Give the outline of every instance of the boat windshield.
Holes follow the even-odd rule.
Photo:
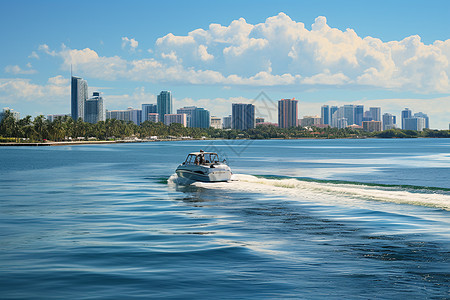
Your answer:
[[[218,163],[219,161],[218,155],[214,153],[208,153],[206,154],[205,155],[205,163]]]
[[[189,164],[199,164],[195,162],[199,160],[197,160],[197,155],[193,154],[189,154],[187,158],[186,159],[185,164],[191,165]]]
[[[216,163],[219,163],[219,158],[217,154],[215,153],[206,153],[202,154],[189,154],[184,163],[186,165],[208,165]]]

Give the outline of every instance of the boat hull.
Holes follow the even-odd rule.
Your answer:
[[[179,166],[176,170],[177,177],[188,179],[193,181],[210,182],[226,182],[230,180],[232,175],[231,171],[228,166],[224,167],[209,168],[207,167],[197,166],[193,167]]]

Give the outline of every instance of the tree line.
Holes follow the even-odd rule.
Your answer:
[[[126,122],[121,120],[111,119],[93,124],[84,122],[80,119],[75,121],[70,116],[59,117],[52,121],[47,120],[41,115],[34,118],[28,116],[17,121],[10,112],[6,111],[4,116],[0,123],[0,142],[16,141],[41,142],[46,140],[55,141],[62,141],[70,139],[90,139],[107,140],[122,139],[130,137],[135,137],[143,139],[155,136],[161,139],[170,138],[190,137],[195,139],[202,138],[212,139],[216,138],[225,139],[281,139],[304,138],[363,138],[368,137],[391,138],[442,137],[450,138],[450,130],[429,130],[419,131],[395,129],[369,133],[359,129],[346,128],[342,129],[332,128],[319,128],[315,127],[307,128],[299,127],[281,128],[271,125],[259,125],[253,129],[244,130],[203,128],[187,128],[177,123],[173,123],[168,126],[160,122],[156,123],[147,121],[138,126],[132,122]]]

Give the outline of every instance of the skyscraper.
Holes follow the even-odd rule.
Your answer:
[[[414,116],[415,117],[419,117],[424,118],[425,122],[425,126],[424,128],[430,129],[429,124],[429,118],[427,114],[420,112],[419,113],[415,113]]]
[[[9,111],[9,112],[16,121],[19,121],[20,119],[20,113],[15,111],[14,110],[7,107],[5,109],[4,107],[2,112],[0,112],[0,121],[4,118],[7,112]]]
[[[346,120],[345,127],[341,127],[343,123],[341,119],[344,119],[344,108],[342,107],[336,107],[336,111],[335,109],[334,111],[331,118],[331,123],[330,125],[331,127],[344,128],[348,125],[347,119],[345,118]]]
[[[382,118],[383,124],[383,130],[393,129],[395,126],[394,127],[395,122],[394,121],[394,117],[393,115],[389,113],[385,113]]]
[[[404,123],[404,128],[402,129],[410,130],[423,131],[423,130],[425,127],[425,119],[421,117],[413,117],[409,118],[405,118],[403,119]]]
[[[350,125],[355,124],[354,117],[355,113],[354,115],[355,106],[353,105],[344,105],[343,107],[344,113],[343,117],[347,119],[347,124]]]
[[[402,129],[406,129],[405,126],[405,122],[404,120],[412,117],[412,111],[407,108],[405,108],[401,113],[402,125]]]
[[[251,104],[233,103],[232,106],[232,120],[231,125],[233,129],[244,130],[252,128],[255,128],[255,106]]]
[[[382,130],[382,126],[381,121],[375,121],[371,120],[373,121],[363,121],[363,130],[365,131],[372,132],[376,131],[380,131]]]
[[[127,109],[130,111],[130,120],[134,123],[139,126],[141,124],[142,120],[142,110],[138,109],[134,109],[130,107],[130,108]]]
[[[192,118],[191,121],[191,126],[195,128],[210,128],[210,121],[211,121],[210,117],[210,113],[209,111],[204,109],[205,108],[196,108],[193,112]]]
[[[333,122],[333,115],[338,109],[338,107],[336,106],[331,106],[330,109],[330,114],[329,125],[332,126]]]
[[[379,107],[370,107],[369,110],[371,114],[372,120],[375,121],[381,121],[381,108]]]
[[[164,124],[168,126],[173,123],[179,123],[183,125],[185,128],[187,125],[186,118],[186,114],[165,114],[164,123]]]
[[[167,114],[172,114],[172,96],[170,91],[161,91],[161,92],[157,97],[157,108],[160,120],[165,120],[164,115]]]
[[[155,122],[159,122],[159,114],[157,113],[150,113],[149,112],[147,121],[157,123]]]
[[[292,99],[282,99],[278,101],[278,122],[279,128],[285,128],[296,127],[298,124],[298,100]]]
[[[216,129],[222,129],[222,119],[220,117],[212,116],[211,115],[210,126]]]
[[[328,105],[323,105],[321,108],[321,120],[322,124],[330,124],[330,109]]]
[[[72,118],[76,121],[80,118],[84,120],[85,107],[85,102],[88,97],[88,86],[86,81],[79,77],[71,76],[71,114]]]
[[[364,106],[362,105],[356,105],[354,109],[354,124],[356,124],[362,126],[363,119],[364,113]]]
[[[232,117],[230,114],[229,116],[223,117],[223,129],[229,129],[233,126],[231,126],[232,121]]]
[[[131,121],[137,125],[140,125],[141,121],[142,113],[142,111],[138,109],[134,109],[130,107],[126,110],[118,110],[106,111],[106,119],[114,119],[121,120],[127,122]]]
[[[338,118],[336,121],[337,125],[336,127],[340,129],[346,128],[348,125],[347,118]]]
[[[177,109],[177,114],[186,114],[186,120],[187,126],[185,127],[196,127],[192,125],[192,120],[194,113],[194,111],[198,108],[195,106],[187,106],[189,107],[185,107]]]
[[[149,114],[152,113],[157,113],[157,105],[155,104],[142,104],[142,122],[149,120]]]
[[[99,92],[94,92],[92,97],[86,100],[85,103],[84,121],[87,122],[94,124],[100,121],[105,121],[106,119],[104,104],[104,101]]]

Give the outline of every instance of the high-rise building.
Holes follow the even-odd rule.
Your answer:
[[[421,117],[410,117],[412,118],[407,118],[403,119],[404,123],[404,127],[403,129],[407,130],[411,130],[422,131],[425,127],[425,119]]]
[[[364,106],[362,105],[356,105],[354,108],[354,124],[360,125],[361,126],[363,121],[364,113]]]
[[[106,119],[114,119],[123,121],[127,122],[131,121],[131,117],[130,112],[129,110],[106,110]]]
[[[159,122],[159,114],[157,113],[149,113],[148,116],[147,121],[157,123],[155,122]]]
[[[63,119],[64,117],[69,116],[69,117],[72,115],[68,114],[49,114],[51,115],[47,115],[46,119],[50,122],[52,122],[59,118]],[[1,121],[1,117],[0,119]]]
[[[333,123],[333,115],[338,109],[338,107],[336,106],[331,106],[330,109],[330,113],[329,111],[330,115],[329,124],[331,127]]]
[[[192,117],[193,119],[194,111],[198,108],[195,106],[187,106],[189,107],[185,107],[177,109],[177,114],[186,114],[187,123],[187,127],[194,127],[192,121]]]
[[[373,120],[372,115],[370,111],[365,111],[364,114],[363,118],[363,122],[366,121],[371,121]]]
[[[157,105],[155,104],[142,104],[142,122],[149,120],[149,114],[152,113],[157,113]]]
[[[415,117],[419,117],[424,118],[425,122],[425,127],[423,127],[427,129],[431,128],[429,126],[429,118],[427,114],[420,112],[419,113],[415,113],[414,116]]]
[[[94,92],[92,97],[86,100],[85,103],[84,121],[87,122],[94,124],[100,121],[105,121],[106,117],[103,97],[101,97],[100,92]]]
[[[369,110],[373,121],[381,121],[381,108],[379,107],[370,107]]]
[[[165,114],[164,119],[164,123],[165,125],[169,125],[173,123],[177,123],[182,124],[185,128],[187,125],[187,121],[186,114]]]
[[[380,131],[382,130],[382,126],[381,121],[363,121],[363,130],[370,132]]]
[[[298,100],[292,99],[282,99],[278,101],[278,123],[280,128],[287,128],[294,127],[298,126]]]
[[[127,109],[130,110],[130,117],[132,122],[139,126],[142,122],[142,110],[138,109],[132,109],[131,107]]]
[[[231,126],[232,122],[232,117],[230,114],[229,116],[223,117],[223,129],[229,129],[233,126]]]
[[[86,81],[79,77],[71,76],[71,114],[72,118],[76,121],[80,118],[84,120],[85,107],[85,102],[88,97],[88,86]]]
[[[9,112],[17,122],[18,121],[20,120],[20,113],[15,111],[14,110],[7,107],[3,109],[3,112],[0,112],[0,122],[5,116],[7,111],[9,111]]]
[[[192,115],[191,120],[191,126],[195,128],[210,128],[210,123],[211,119],[210,118],[210,113],[209,111],[204,109],[205,108],[195,108]]]
[[[220,117],[212,116],[211,115],[210,126],[213,128],[218,129],[222,129],[222,119]]]
[[[347,124],[350,125],[355,124],[354,118],[355,112],[354,113],[355,107],[354,105],[344,105],[343,107],[344,113],[343,111],[344,115],[343,117],[347,119]]]
[[[348,123],[347,118],[339,118],[336,120],[337,126],[335,126],[339,129],[342,129],[348,127]]]
[[[157,108],[160,120],[165,120],[164,115],[167,114],[172,114],[172,96],[170,91],[161,91],[159,95],[157,97]]]
[[[209,128],[210,126],[210,115],[209,111],[204,109],[205,108],[199,108],[195,106],[188,106],[190,107],[185,107],[178,109],[177,110],[177,114],[186,114],[186,119],[187,127],[200,128]]]
[[[141,122],[142,112],[140,109],[134,109],[130,107],[126,110],[118,110],[106,111],[106,119],[114,119],[121,120],[127,122],[131,121],[137,125],[140,125]]]
[[[233,103],[232,106],[232,120],[231,125],[233,129],[244,130],[248,129],[255,128],[255,106],[251,104]]]
[[[324,124],[330,124],[330,107],[327,105],[323,105],[321,108],[321,123]]]
[[[303,127],[312,126],[316,126],[321,124],[322,120],[322,118],[318,116],[304,116],[303,119],[301,119],[300,118],[299,125]]]
[[[382,120],[383,126],[383,130],[394,129],[395,127],[395,123],[394,119],[395,119],[393,115],[389,113],[385,113],[384,115],[383,113]]]
[[[342,120],[341,119],[344,119],[344,108],[342,107],[337,108],[336,106],[337,109],[335,110],[334,111],[331,117],[331,127],[344,128],[348,125],[346,125],[345,127],[342,127]],[[346,124],[348,124],[347,121],[346,117],[345,120]]]
[[[410,109],[406,108],[401,112],[402,125],[402,129],[407,129],[405,128],[405,124],[404,120],[408,118],[411,118],[412,116],[412,111]]]

